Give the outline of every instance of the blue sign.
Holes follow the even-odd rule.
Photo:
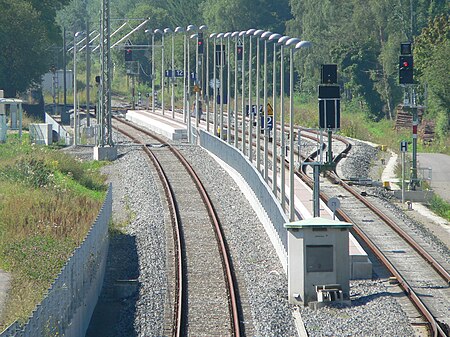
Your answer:
[[[267,119],[267,129],[272,130],[273,128],[273,116],[268,116]],[[264,116],[262,114],[260,119],[261,123],[261,129],[264,130],[265,126],[264,120]]]
[[[182,70],[175,70],[174,77],[177,78],[183,78],[184,74],[184,71]],[[165,77],[167,77],[171,78],[172,76],[172,69],[167,69],[169,70],[165,70]]]
[[[256,116],[256,107],[257,107],[256,105],[252,105],[252,112],[253,116]],[[246,105],[246,116],[249,116],[249,105]],[[261,104],[259,107],[259,112],[261,113],[263,112],[263,108]]]

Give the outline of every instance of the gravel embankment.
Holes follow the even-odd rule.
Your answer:
[[[95,331],[102,331],[103,336],[153,336],[162,335],[165,293],[167,278],[165,269],[166,263],[164,212],[158,189],[157,177],[150,172],[144,156],[135,146],[123,146],[119,141],[119,158],[104,169],[113,185],[113,201],[114,218],[116,222],[129,222],[122,234],[112,235],[104,292],[95,312],[102,312],[87,336],[96,336]],[[248,297],[250,304],[249,315],[244,318],[249,327],[245,335],[270,336],[296,336],[292,315],[293,307],[287,303],[287,278],[261,223],[235,182],[217,163],[200,148],[183,145],[183,152],[199,172],[200,176],[215,204],[220,205],[218,211],[239,277],[244,282],[240,286],[242,294]],[[414,335],[406,318],[399,305],[380,280],[352,281],[351,286],[352,306],[343,308],[323,308],[315,311],[301,307],[301,314],[310,336],[409,336]],[[114,294],[116,280],[139,280],[139,291],[129,298],[117,298]],[[359,163],[366,157],[354,154],[346,161],[346,174],[353,177],[359,170]],[[352,166],[352,157],[358,162]],[[355,172],[350,172],[353,166],[357,167]],[[101,324],[102,317],[107,323]]]

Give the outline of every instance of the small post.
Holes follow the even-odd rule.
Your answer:
[[[314,217],[320,217],[320,167],[320,163],[314,163],[313,165],[314,179],[313,200],[313,211]]]

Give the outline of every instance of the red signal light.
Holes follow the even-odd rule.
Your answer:
[[[406,61],[403,62],[403,67],[408,67],[409,65],[410,64]]]

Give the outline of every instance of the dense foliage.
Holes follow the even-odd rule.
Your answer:
[[[403,99],[403,90],[398,84],[398,63],[399,47],[401,42],[413,41],[419,91],[427,87],[429,113],[439,120],[438,131],[443,135],[448,132],[449,118],[449,95],[448,74],[450,60],[447,56],[449,48],[449,22],[450,2],[446,0],[376,0],[369,2],[353,0],[282,0],[278,1],[260,0],[203,0],[199,1],[169,0],[110,0],[113,30],[121,25],[126,17],[130,19],[128,27],[135,26],[145,18],[149,19],[147,29],[206,24],[211,32],[243,30],[250,28],[259,28],[312,41],[315,47],[296,58],[297,88],[314,97],[319,79],[320,64],[337,62],[344,99],[356,101],[367,113],[367,117],[375,121],[385,118],[393,118],[396,107]],[[98,29],[101,0],[64,0],[52,1],[22,0],[0,0],[2,11],[0,30],[0,41],[4,47],[0,52],[0,86],[12,94],[23,90],[48,69],[53,59],[49,57],[51,43],[55,43],[56,21],[61,29],[65,27],[70,41],[74,32],[86,29],[86,21],[90,22],[91,30]],[[147,44],[151,36],[141,31],[129,37],[133,44]],[[150,53],[143,51],[137,55],[148,75]],[[114,57],[114,63],[124,67],[122,54],[117,50]],[[177,46],[175,54],[176,64],[181,64],[182,53]],[[177,37],[175,44],[181,46],[181,37]],[[66,6],[57,12],[57,18],[55,22],[55,13],[62,5]],[[142,76],[143,81],[150,81],[149,77]],[[161,57],[157,53],[155,63]]]
[[[49,69],[52,62],[52,44],[59,40],[59,28],[55,22],[56,11],[69,0],[0,0],[1,13],[0,18],[0,58],[0,89],[5,90],[5,97],[15,97],[16,93],[25,90],[34,83],[40,83],[41,75]]]

